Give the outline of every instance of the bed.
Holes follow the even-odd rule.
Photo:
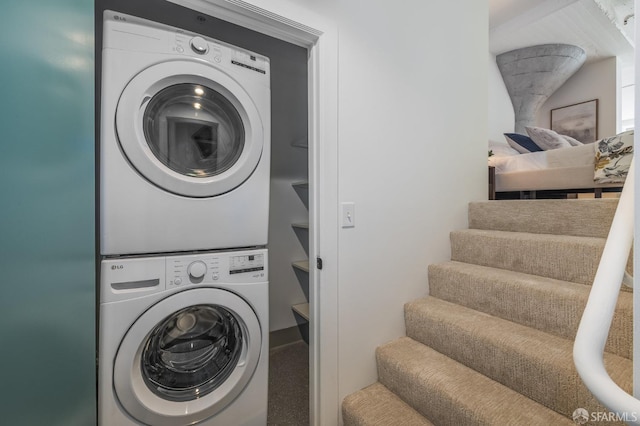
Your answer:
[[[521,146],[516,150],[513,143],[489,142],[489,149],[493,155],[489,156],[489,166],[495,174],[493,185],[496,199],[515,198],[567,198],[567,194],[591,192],[600,197],[603,192],[620,191],[624,183],[633,152],[633,131],[629,131],[588,144],[577,144],[552,148],[541,142],[538,150],[531,152]],[[507,142],[512,142],[507,135]]]

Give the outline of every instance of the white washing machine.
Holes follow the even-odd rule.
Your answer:
[[[268,58],[200,35],[112,11],[105,11],[102,68],[100,151],[100,211],[101,255],[142,254],[264,246],[267,242],[269,201],[270,155],[270,64]]]
[[[102,260],[101,266],[98,415],[100,426],[146,425],[169,426],[197,424],[211,426],[265,426],[267,419],[268,374],[268,288],[267,251],[262,249],[227,252],[211,252],[177,256],[141,257]]]

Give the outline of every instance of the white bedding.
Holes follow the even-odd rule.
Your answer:
[[[495,167],[496,173],[504,173],[513,171],[536,170],[548,168],[547,151],[540,151],[527,154],[523,154],[510,156],[505,156],[495,155],[488,158],[488,165]]]

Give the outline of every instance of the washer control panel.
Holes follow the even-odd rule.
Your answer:
[[[268,249],[255,249],[219,252],[200,252],[192,254],[178,255],[110,258],[101,260],[100,294],[100,304],[140,297],[150,294],[171,290],[207,285],[212,286],[238,285],[268,282]]]
[[[252,250],[248,251],[216,253],[217,252],[179,256],[166,256],[166,277],[168,289],[178,286],[206,284],[246,282],[247,283],[267,281],[267,250]]]

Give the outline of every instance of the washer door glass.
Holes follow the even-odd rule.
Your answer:
[[[141,359],[142,375],[149,389],[160,397],[174,401],[186,401],[199,398],[211,392],[227,379],[237,365],[242,349],[242,332],[239,322],[230,311],[220,306],[212,305],[196,305],[181,310],[169,316],[152,331],[144,346]]]
[[[185,83],[171,86],[159,91],[149,102],[143,116],[144,136],[153,154],[166,166],[177,173],[194,177],[207,177],[217,175],[229,169],[238,159],[243,150],[245,141],[245,132],[241,116],[231,102],[223,95],[211,88],[198,84]]]
[[[266,343],[257,314],[245,299],[229,291],[215,288],[192,288],[166,297],[143,312],[128,329],[117,350],[113,368],[113,387],[119,403],[135,419],[141,423],[157,426],[173,426],[177,424],[195,424],[216,415],[223,410],[236,399],[255,376],[260,360]]]

